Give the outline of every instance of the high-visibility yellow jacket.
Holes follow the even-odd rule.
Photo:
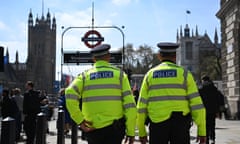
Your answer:
[[[111,125],[115,119],[116,120],[125,117],[126,121],[126,134],[129,136],[135,136],[136,117],[137,113],[136,104],[134,100],[134,96],[132,94],[130,85],[127,76],[124,72],[117,68],[112,66],[108,62],[100,60],[96,62],[93,68],[86,71],[81,74],[67,87],[65,92],[66,96],[66,102],[67,108],[70,114],[72,119],[78,124],[85,120],[92,122],[92,126],[97,129],[105,127]],[[82,100],[82,110],[79,109],[79,101],[80,97]]]
[[[183,112],[183,115],[186,115],[190,113],[194,121],[198,127],[198,136],[206,136],[206,122],[205,109],[200,96],[198,92],[198,89],[191,73],[185,69],[169,61],[165,61],[161,63],[161,64],[150,70],[148,72],[145,76],[141,88],[140,93],[140,97],[138,101],[137,108],[138,108],[137,123],[139,130],[139,136],[141,137],[147,135],[144,123],[148,115],[152,122],[156,123],[164,121],[170,118],[172,111],[179,112]]]

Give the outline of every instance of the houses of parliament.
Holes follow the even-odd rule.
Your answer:
[[[35,88],[40,90],[44,90],[48,93],[55,94],[54,88],[56,60],[56,17],[51,18],[50,12],[48,10],[46,17],[43,15],[40,17],[33,18],[32,10],[30,10],[28,18],[28,51],[27,58],[25,63],[20,63],[18,53],[16,51],[15,62],[11,63],[9,61],[9,52],[6,48],[6,53],[4,57],[4,72],[0,72],[0,84],[4,87],[13,88],[18,87],[25,91],[25,85],[26,81],[30,80],[34,82]]]

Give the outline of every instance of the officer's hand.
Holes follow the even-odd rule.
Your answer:
[[[197,136],[197,138],[196,142],[199,142],[199,144],[206,144],[206,136]]]
[[[141,144],[147,144],[148,141],[147,136],[143,136],[145,137],[140,137],[140,140]]]
[[[135,137],[133,136],[126,136],[125,139],[124,143],[127,144],[133,144],[135,139]]]
[[[85,132],[89,132],[95,130],[95,128],[91,127],[92,123],[88,121],[84,120],[80,125],[80,128]]]

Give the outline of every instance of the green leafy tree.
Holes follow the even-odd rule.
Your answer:
[[[198,75],[200,79],[202,75],[208,75],[212,78],[210,79],[217,80],[221,80],[222,75],[221,62],[221,57],[220,53],[216,53],[216,51],[209,52],[205,51],[207,52],[202,52],[202,57],[200,57],[200,61],[198,73]]]
[[[132,73],[137,74],[145,74],[148,70],[154,66],[155,66],[160,63],[159,62],[157,59],[156,55],[153,50],[153,48],[147,45],[140,46],[139,48],[133,48],[133,45],[131,44],[127,44],[125,48],[125,54],[124,58],[125,58],[124,62],[125,62],[124,66],[127,68],[132,70]]]

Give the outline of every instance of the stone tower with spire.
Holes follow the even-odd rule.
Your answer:
[[[56,56],[56,20],[54,16],[51,20],[51,17],[49,11],[48,11],[45,19],[43,12],[41,17],[36,17],[35,22],[33,19],[33,15],[31,9],[29,14],[28,21],[28,55],[26,63],[27,67],[27,76],[26,80],[30,80],[34,82],[37,89],[44,90],[49,93],[53,93],[53,86],[55,79]]]
[[[177,53],[177,64],[184,66],[186,68],[192,72],[196,80],[199,80],[200,78],[205,72],[204,68],[202,67],[203,63],[206,57],[212,56],[215,57],[216,51],[219,45],[218,42],[218,38],[215,36],[214,41],[216,43],[213,43],[206,32],[205,33],[204,35],[200,35],[198,32],[198,28],[196,25],[196,29],[194,33],[194,30],[190,31],[189,25],[187,23],[183,31],[182,26],[180,27],[180,31],[177,30],[177,38],[176,42],[180,44],[180,48],[178,48]],[[219,77],[214,77],[214,79],[222,79]],[[218,35],[217,34],[215,31],[215,35]]]

